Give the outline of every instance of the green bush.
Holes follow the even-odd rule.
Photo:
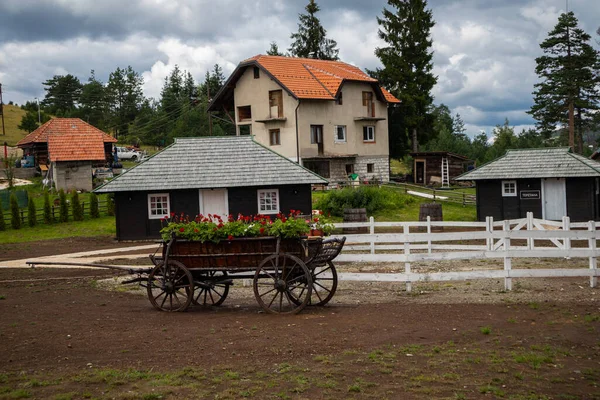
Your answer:
[[[46,191],[44,193],[44,206],[43,210],[44,222],[45,224],[49,224],[54,222],[54,219],[51,210],[50,198],[49,193],[50,192]]]
[[[59,194],[59,199],[60,203],[59,210],[59,221],[62,222],[68,222],[68,207],[66,195],[63,189],[60,189]]]
[[[96,194],[91,192],[90,197],[90,216],[93,218],[99,218],[100,215],[99,212],[98,198]]]
[[[315,204],[315,208],[335,216],[341,217],[345,208],[365,208],[368,215],[372,215],[379,211],[386,210],[391,210],[401,208],[416,201],[414,198],[397,192],[393,190],[374,186],[362,186],[358,188],[348,188],[340,190],[333,190],[329,192]]]
[[[2,231],[6,230],[6,224],[4,218],[3,210],[2,208],[2,204],[0,201],[0,231]]]
[[[76,221],[83,221],[84,217],[83,210],[79,197],[78,192],[74,189],[71,198],[71,202],[73,219]]]
[[[20,229],[21,227],[21,221],[18,203],[16,195],[13,192],[10,197],[10,201],[11,221],[11,225],[13,229]]]
[[[114,193],[113,195],[112,193],[107,196],[107,215],[110,216],[114,216],[115,214],[115,208]]]
[[[36,209],[34,201],[32,196],[29,196],[28,203],[28,225],[31,227],[35,226],[37,222]]]

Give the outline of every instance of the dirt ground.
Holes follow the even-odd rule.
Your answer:
[[[267,315],[257,305],[250,288],[237,281],[224,305],[217,308],[196,307],[184,313],[155,312],[144,293],[118,284],[117,274],[104,270],[38,268],[34,269],[0,269],[0,398],[50,398],[61,399],[94,398],[140,399],[176,398],[338,399],[342,398],[399,399],[468,399],[491,398],[537,399],[600,399],[600,291],[590,288],[588,279],[578,278],[515,280],[513,292],[503,291],[503,282],[496,280],[414,284],[412,293],[406,292],[404,284],[340,282],[337,295],[327,307],[312,307],[295,316]],[[88,239],[14,246],[1,250],[0,257],[21,258],[25,248],[31,257],[114,246],[114,242]],[[394,266],[339,265],[339,272],[364,270],[383,271]],[[457,265],[433,264],[414,267],[424,269],[473,268],[478,266],[464,263]],[[133,261],[107,257],[113,264]],[[565,267],[578,261],[563,260],[560,266]],[[142,264],[148,262],[141,258],[132,262]],[[540,267],[535,263],[521,267]]]

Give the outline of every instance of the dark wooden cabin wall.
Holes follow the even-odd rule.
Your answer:
[[[501,187],[499,181],[477,181],[476,184],[477,208],[477,217],[479,221],[485,221],[486,217],[490,216],[497,220],[503,220],[503,205]]]
[[[566,182],[567,212],[572,222],[583,222],[596,219],[595,212],[594,214],[596,197],[595,192],[595,178],[567,178]]]
[[[254,215],[258,213],[258,209],[257,190],[262,189],[278,188],[279,190],[281,212],[288,214],[292,209],[299,210],[304,214],[310,214],[312,210],[311,185],[286,185],[282,186],[267,186],[255,187],[229,188],[228,193],[230,213],[234,215],[240,214],[247,215]]]
[[[536,218],[542,218],[542,212],[541,189],[541,179],[526,179],[522,180],[517,180],[517,189],[520,197],[520,191],[525,190],[536,190],[540,191],[540,199],[520,199],[520,214],[518,218],[524,218],[527,216],[527,212],[532,212],[535,219]]]

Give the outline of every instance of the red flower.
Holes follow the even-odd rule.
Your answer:
[[[288,219],[284,216],[283,217],[282,215],[281,220],[284,224],[287,220]]]
[[[174,211],[173,213],[172,211],[170,214],[171,217],[174,217],[175,215]]]
[[[265,230],[265,228],[260,228],[259,232],[261,233],[259,234],[264,234]]]
[[[262,220],[260,223],[262,224],[260,225],[264,225],[262,226],[266,225],[266,220]]]
[[[199,231],[196,227],[194,230],[195,233],[198,233]]]
[[[232,235],[228,235],[228,240],[232,240],[234,237]]]
[[[216,226],[219,228],[223,228],[224,224],[223,226],[223,223],[220,223]]]
[[[185,230],[186,229],[182,227],[178,230],[181,232],[184,232]]]

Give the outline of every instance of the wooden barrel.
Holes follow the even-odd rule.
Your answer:
[[[424,203],[420,205],[419,220],[422,222],[427,221],[427,217],[429,216],[431,221],[443,221],[442,205],[439,203]],[[438,231],[443,229],[442,227],[438,227],[432,230]]]
[[[345,208],[343,216],[343,222],[349,222],[347,223],[358,222],[367,222],[367,214],[365,208]],[[368,226],[363,228],[343,228],[343,234],[349,234],[368,233],[369,231]]]

